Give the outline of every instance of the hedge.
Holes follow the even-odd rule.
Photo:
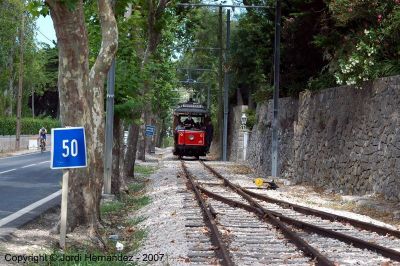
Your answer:
[[[40,127],[44,126],[49,134],[51,132],[51,128],[56,128],[61,126],[60,121],[48,118],[40,119],[42,118],[22,118],[21,129],[21,134],[26,135],[33,135],[38,134]],[[0,117],[0,135],[15,135],[16,131],[16,117]]]

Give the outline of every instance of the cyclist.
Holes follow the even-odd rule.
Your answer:
[[[45,150],[46,140],[46,136],[47,132],[46,128],[42,127],[39,131],[39,135],[40,147],[43,149],[41,150]]]

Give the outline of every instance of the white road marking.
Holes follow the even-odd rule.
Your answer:
[[[48,163],[51,161],[49,160],[47,161],[45,161],[38,163],[28,165],[18,168],[16,168],[8,170],[1,172],[0,173],[1,174],[2,174],[13,171],[20,169],[26,168],[34,166],[41,164]]]
[[[58,191],[34,203],[0,220],[0,227],[4,226],[4,225],[13,221],[25,214],[46,203],[60,195],[61,195],[61,190]]]
[[[37,165],[38,164],[31,164],[26,166],[20,167],[22,168],[20,169],[25,168]]]
[[[15,168],[13,169],[8,170],[1,172],[0,173],[1,174],[2,174],[13,171],[18,170]]]

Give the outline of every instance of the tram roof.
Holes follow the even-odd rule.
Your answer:
[[[183,103],[179,104],[177,108],[175,109],[174,114],[186,114],[197,115],[195,114],[202,115],[207,114],[209,113],[207,109],[201,104],[193,102],[186,102],[188,103]]]

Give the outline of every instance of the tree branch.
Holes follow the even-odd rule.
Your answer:
[[[90,71],[89,78],[89,83],[92,83],[93,79],[104,78],[111,65],[112,60],[116,53],[118,45],[118,30],[116,21],[114,13],[111,4],[111,0],[98,0],[99,13],[102,37],[101,47],[95,63],[92,67]]]
[[[170,0],[160,0],[159,4],[156,10],[156,17],[157,17],[161,16],[159,15],[163,13],[168,3],[172,1]]]

